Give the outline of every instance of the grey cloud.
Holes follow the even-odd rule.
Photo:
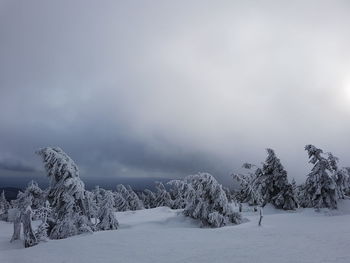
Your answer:
[[[350,88],[350,69],[349,4],[343,1],[267,1],[263,4],[259,1],[156,1],[150,2],[80,1],[67,1],[51,2],[34,0],[29,2],[1,1],[0,9],[0,153],[8,153],[39,168],[41,160],[33,154],[36,149],[45,146],[60,146],[77,162],[86,176],[180,176],[199,170],[209,170],[225,181],[228,174],[246,161],[256,163],[265,159],[265,147],[274,148],[292,176],[302,182],[309,168],[303,146],[312,143],[336,154],[346,164],[349,160],[350,98],[346,95]]]
[[[11,171],[28,173],[37,171],[38,170],[34,167],[20,160],[11,158],[0,158],[0,170]]]

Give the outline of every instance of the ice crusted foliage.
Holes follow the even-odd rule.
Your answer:
[[[181,209],[185,208],[186,202],[186,194],[188,191],[188,184],[182,180],[172,180],[167,183],[168,184],[172,187],[170,189],[170,193],[172,200],[172,207],[170,208],[177,209]]]
[[[238,197],[241,202],[246,202],[250,205],[261,205],[263,206],[268,203],[273,204],[277,209],[293,210],[298,207],[297,199],[292,186],[288,181],[287,177],[287,173],[284,169],[280,161],[276,156],[272,149],[267,149],[268,156],[262,168],[258,168],[254,165],[250,164],[244,164],[243,167],[249,170],[255,169],[254,173],[250,171],[247,175],[234,174],[233,176],[240,184],[241,189]]]
[[[7,216],[2,217],[2,215],[7,215],[8,211],[9,207],[10,209],[10,204],[7,200],[5,196],[5,194],[4,190],[3,190],[0,196],[0,218],[2,218],[6,219]]]
[[[123,198],[125,201],[125,205],[120,207],[124,207],[117,211],[124,211],[131,210],[130,203],[132,197],[131,197],[129,192],[124,185],[120,184],[116,186],[116,192],[120,194]]]
[[[241,216],[236,212],[234,212],[228,201],[225,193],[221,186],[212,175],[205,173],[198,173],[200,174],[187,176],[184,181],[190,186],[186,198],[186,206],[184,210],[185,215],[201,221],[202,226],[207,227],[221,227],[230,224],[239,224],[241,221]]]
[[[115,216],[114,211],[114,196],[112,192],[110,191],[106,191],[99,212],[98,217],[100,222],[96,225],[99,230],[113,230],[117,229],[119,225],[118,221]]]
[[[32,198],[32,203],[31,208],[34,209],[38,209],[44,206],[45,206],[46,200],[46,193],[40,188],[36,182],[32,180],[28,185],[25,191],[26,196],[27,195],[30,195]]]
[[[94,198],[96,203],[98,207],[101,205],[103,198],[104,195],[106,190],[98,186],[95,186],[94,190],[91,192],[94,194]]]
[[[229,188],[223,186],[223,189],[226,194],[227,198],[229,202],[234,202],[236,201],[233,193]]]
[[[336,190],[337,198],[340,199],[345,199],[350,190],[349,172],[349,168],[339,168],[338,163],[339,161],[340,160],[331,153],[328,153],[328,159],[330,166],[332,169],[332,177],[336,185]]]
[[[245,174],[234,174],[232,175],[234,180],[238,182],[240,186],[240,190],[236,196],[236,197],[239,201],[243,203],[247,203],[252,206],[262,205],[263,201],[263,198],[261,194],[261,186],[258,179],[262,172],[260,168],[256,168],[256,166],[249,164],[245,163],[247,164],[243,164],[243,168],[247,169],[249,173]],[[255,171],[251,170],[255,169]]]
[[[89,191],[85,191],[85,205],[87,213],[88,220],[95,219],[97,219],[99,208],[96,201],[94,193]]]
[[[172,207],[172,202],[171,197],[169,193],[166,189],[163,183],[159,182],[155,182],[156,188],[155,196],[156,196],[155,202],[155,206],[158,207],[164,206],[171,207]]]
[[[336,209],[337,207],[337,201],[336,184],[332,176],[332,172],[334,168],[332,164],[326,158],[322,156],[323,152],[321,149],[319,149],[312,145],[306,145],[305,149],[308,153],[309,158],[309,162],[314,165],[311,171],[308,175],[305,183],[302,188],[301,203],[303,207],[327,208]]]
[[[34,210],[34,215],[35,213],[36,217],[41,219],[42,221],[42,223],[40,224],[35,232],[35,235],[38,241],[47,241],[48,237],[47,233],[49,228],[48,219],[52,214],[52,210],[48,201],[46,201],[44,205],[38,209],[36,210]]]
[[[288,210],[294,210],[298,206],[291,184],[289,184],[287,177],[287,173],[280,161],[277,157],[272,149],[267,149],[268,156],[263,166],[262,173],[259,177],[258,180],[262,187],[261,189],[264,203],[272,203],[276,208]]]
[[[145,189],[143,193],[144,193],[144,201],[143,199],[144,206],[146,209],[153,208],[155,207],[155,203],[156,197],[154,193],[148,189]]]
[[[128,191],[130,196],[129,203],[130,210],[140,210],[144,208],[142,201],[140,200],[138,196],[131,187],[132,186],[128,185],[127,188]]]
[[[114,193],[115,210],[118,211],[125,211],[129,210],[129,206],[127,202],[124,198],[121,193],[117,192]]]
[[[51,202],[55,215],[54,226],[50,233],[50,238],[55,239],[61,239],[76,235],[85,232],[90,232],[93,230],[91,221],[88,220],[88,213],[84,205],[85,193],[85,189],[84,184],[79,177],[79,169],[72,159],[61,149],[57,147],[53,148],[48,147],[38,150],[37,154],[42,157],[47,174],[50,179],[50,185],[48,194],[48,198]]]

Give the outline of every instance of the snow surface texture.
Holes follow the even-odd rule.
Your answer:
[[[332,211],[325,209],[318,213],[311,209],[301,209],[294,212],[287,212],[280,210],[276,210],[271,206],[265,207],[262,227],[258,227],[259,213],[247,211],[247,207],[243,208],[244,214],[250,221],[239,225],[213,229],[207,228],[199,228],[199,223],[182,215],[181,210],[172,210],[166,207],[144,210],[121,212],[116,213],[121,228],[114,231],[105,231],[79,235],[62,240],[51,240],[27,249],[23,248],[23,240],[9,243],[13,228],[12,223],[0,222],[0,263],[31,263],[82,262],[105,263],[112,262],[133,263],[137,262],[152,263],[198,262],[202,263],[221,262],[265,262],[269,263],[300,262],[350,262],[350,200],[339,201],[338,210]]]

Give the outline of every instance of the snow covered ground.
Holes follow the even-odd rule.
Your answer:
[[[22,241],[14,243],[9,243],[12,232],[12,224],[0,221],[0,263],[38,263],[43,262],[47,263],[90,262],[96,263],[101,262],[143,263],[217,262],[266,262],[270,263],[297,262],[350,262],[350,200],[340,202],[339,211],[331,213],[324,211],[317,213],[310,209],[306,209],[295,212],[288,212],[278,211],[272,208],[266,208],[262,227],[258,227],[258,214],[251,212],[243,213],[250,221],[241,225],[224,227],[217,229],[201,229],[196,222],[183,216],[179,210],[174,210],[164,207],[133,212],[122,212],[117,214],[121,229],[77,236],[63,240],[52,240],[27,249],[23,248]]]

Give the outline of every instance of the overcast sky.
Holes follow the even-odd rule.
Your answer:
[[[228,182],[230,173],[238,170],[243,162],[259,163],[265,159],[265,148],[273,147],[291,176],[301,183],[310,169],[304,145],[311,143],[327,151],[331,151],[342,160],[344,165],[350,165],[350,1],[101,1],[35,1],[0,0],[0,176],[12,174],[32,174],[43,169],[39,157],[34,154],[35,149],[46,146],[60,146],[74,159],[81,169],[81,177],[180,177],[200,171],[210,171],[223,182]]]

